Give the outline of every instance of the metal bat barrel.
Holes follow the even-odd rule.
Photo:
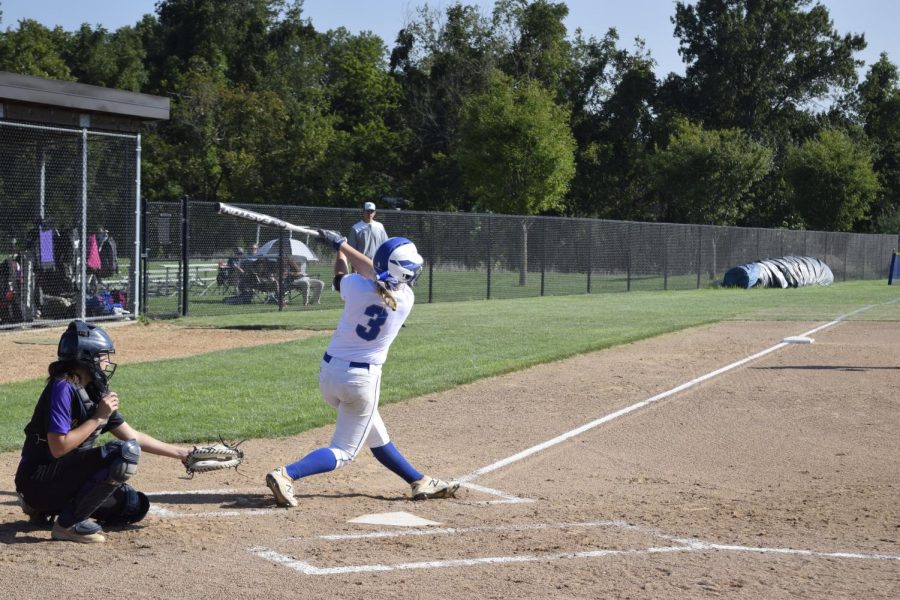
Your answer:
[[[265,225],[312,236],[320,236],[317,230],[293,224],[277,218],[250,210],[240,208],[224,203],[217,203],[217,213],[237,217]]]

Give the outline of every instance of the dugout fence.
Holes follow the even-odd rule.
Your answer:
[[[4,215],[0,228],[0,285],[4,286],[0,307],[0,329],[25,325],[62,323],[77,317],[90,320],[123,319],[137,314],[134,272],[139,260],[136,243],[136,217],[139,213],[140,135],[0,120],[0,208]]]
[[[0,71],[0,222],[0,329],[59,324],[75,318],[90,320],[129,319],[139,314],[140,217],[141,129],[148,124],[169,118],[168,98]]]
[[[382,210],[376,216],[390,235],[412,238],[427,262],[416,291],[420,302],[435,302],[621,292],[694,289],[716,285],[731,266],[767,258],[794,255],[815,257],[829,265],[837,281],[886,278],[890,256],[897,247],[899,236],[615,221],[590,219]],[[315,239],[236,218],[218,215],[215,203],[182,201],[146,204],[143,235],[146,257],[142,272],[143,305],[150,316],[209,315],[246,311],[312,310],[342,306],[337,293],[332,290],[331,277],[334,253]],[[360,210],[280,205],[237,205],[299,225],[332,229],[346,234],[360,217]],[[254,247],[267,248],[268,252],[254,254]]]

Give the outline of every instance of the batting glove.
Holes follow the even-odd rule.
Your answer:
[[[321,238],[332,245],[336,251],[347,241],[347,238],[336,231],[323,229],[319,229],[318,231]]]

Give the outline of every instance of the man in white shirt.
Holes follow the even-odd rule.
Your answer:
[[[380,245],[388,239],[388,236],[383,225],[374,220],[376,209],[374,202],[365,202],[363,206],[362,219],[353,226],[348,236],[348,244],[352,247],[371,259],[374,258],[375,252]]]

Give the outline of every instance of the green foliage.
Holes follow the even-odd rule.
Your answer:
[[[663,206],[662,214],[665,221],[719,225],[733,225],[745,217],[754,205],[751,191],[754,185],[767,175],[772,166],[772,152],[751,140],[738,129],[708,131],[695,124],[681,119],[666,148],[657,152],[647,160],[647,168],[651,187]]]
[[[874,157],[873,167],[878,175],[880,190],[871,208],[871,214],[874,221],[873,229],[877,232],[900,232],[897,221],[900,213],[900,76],[896,65],[889,61],[887,55],[883,53],[878,62],[871,67],[865,79],[858,88],[858,110],[863,120],[865,131],[872,145]]]
[[[67,40],[67,33],[59,26],[51,30],[31,19],[20,20],[18,30],[10,29],[0,33],[0,70],[21,74],[64,80],[73,80],[74,76],[62,56]]]
[[[680,87],[684,96],[679,105],[691,119],[701,121],[709,128],[740,128],[756,136],[786,124],[811,100],[822,97],[832,88],[850,90],[856,81],[854,53],[865,48],[864,38],[859,35],[841,35],[834,30],[826,7],[817,3],[807,10],[813,0],[699,0],[695,3],[677,2],[674,19],[676,37],[680,38],[680,53],[687,67],[683,82],[678,78],[673,79],[671,86]]]
[[[858,222],[867,218],[870,205],[878,191],[878,181],[872,167],[871,155],[866,148],[855,142],[844,132],[825,130],[817,137],[791,150],[786,167],[786,177],[792,187],[793,201],[809,228],[830,231],[851,231]]]
[[[554,103],[552,95],[532,79],[515,82],[498,72],[492,77],[487,93],[469,98],[465,104],[459,142],[456,157],[468,190],[480,208],[493,212],[530,215],[559,208],[574,173],[574,141],[567,123],[568,113]]]
[[[141,38],[133,28],[124,27],[111,34],[101,26],[94,30],[87,24],[83,24],[79,30],[72,34],[63,53],[63,57],[77,80],[82,83],[139,92],[147,82],[149,77],[144,64],[145,54]]]
[[[701,0],[675,3],[672,20],[687,73],[657,81],[651,52],[637,39],[630,50],[623,49],[613,27],[600,40],[566,32],[567,5],[549,0],[498,0],[487,16],[474,3],[416,9],[416,17],[390,41],[340,28],[319,33],[304,16],[302,0],[162,0],[136,24],[112,32],[85,24],[72,33],[25,20],[0,33],[0,70],[162,95],[171,98],[171,117],[144,136],[142,189],[149,200],[173,200],[187,193],[197,199],[335,206],[356,205],[362,197],[402,196],[424,210],[494,210],[524,214],[540,212],[634,220],[670,220],[800,228],[804,224],[785,177],[789,148],[828,129],[861,130],[853,142],[870,150],[881,190],[851,225],[860,232],[888,228],[900,207],[900,94],[896,67],[884,55],[858,87],[855,54],[865,47],[864,37],[836,32],[825,6],[812,0]],[[485,98],[500,112],[475,118],[473,105]],[[827,114],[816,114],[818,100],[839,97]],[[703,128],[690,135],[683,130],[685,119]],[[506,92],[497,85],[499,71],[510,77]],[[489,150],[500,151],[501,161],[483,160]],[[840,214],[818,222],[847,221]],[[684,168],[702,175],[691,182]]]

